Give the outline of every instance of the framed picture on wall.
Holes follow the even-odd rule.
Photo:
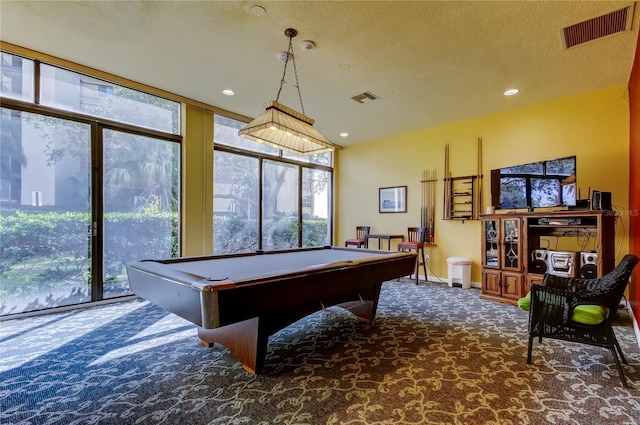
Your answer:
[[[407,209],[407,186],[397,186],[395,187],[391,187],[379,188],[379,213],[406,213]]]

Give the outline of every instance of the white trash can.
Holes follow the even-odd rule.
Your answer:
[[[448,286],[453,288],[453,281],[460,282],[462,286],[462,288],[466,289],[470,288],[470,281],[472,260],[468,258],[464,257],[447,257],[448,269]]]

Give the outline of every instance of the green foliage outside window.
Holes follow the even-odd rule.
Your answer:
[[[258,238],[256,220],[251,220],[236,216],[214,215],[214,240],[215,254],[230,254],[244,252],[256,251]],[[297,247],[298,234],[297,219],[289,217],[278,217],[264,221],[266,245],[276,249],[285,249]],[[324,218],[305,218],[303,222],[303,247],[326,246],[328,230],[328,220]]]
[[[25,293],[44,284],[51,286],[90,285],[90,265],[87,260],[90,256],[90,226],[89,215],[85,213],[56,212],[36,213],[17,211],[9,215],[0,215],[0,281],[0,298]],[[174,213],[155,211],[140,213],[105,213],[105,224],[108,252],[105,252],[105,259],[114,258],[136,260],[152,258],[165,258],[178,255],[178,216]],[[105,261],[105,281],[127,279],[123,274],[123,261]]]

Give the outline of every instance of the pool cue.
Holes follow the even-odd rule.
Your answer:
[[[446,143],[445,148],[444,180],[445,182],[444,187],[445,191],[444,196],[443,215],[443,219],[448,220],[450,217],[450,182],[449,175],[450,177],[449,162],[449,145]]]
[[[482,169],[482,137],[478,137],[478,162],[477,181],[478,179],[477,186],[478,190],[477,203],[477,208],[476,212],[472,218],[477,218],[479,213],[481,213],[482,205],[482,182],[483,178]]]
[[[428,195],[430,182],[429,184],[429,173],[427,170],[423,170],[423,174],[425,182],[423,188],[425,200],[424,205],[425,211],[424,222],[424,226],[426,230],[426,238],[425,242],[428,242],[429,238],[429,200]]]
[[[429,243],[433,244],[435,236],[434,232],[435,220],[435,205],[436,183],[437,182],[436,175],[436,171],[435,169],[430,172],[429,197]]]
[[[436,170],[423,170],[422,173],[422,211],[421,224],[426,230],[426,237],[425,242],[429,243],[433,243],[434,235],[434,224],[435,194]]]
[[[429,181],[429,173],[427,170],[423,170],[423,176],[424,184],[423,188],[424,204],[424,222],[423,226],[425,227],[426,231],[426,237],[425,242],[428,242],[429,238],[429,199],[428,195],[430,182]]]
[[[447,170],[445,174],[446,183],[445,188],[446,186],[446,192],[444,196],[446,197],[446,206],[445,204],[446,211],[446,215],[445,219],[447,220],[451,219],[451,188],[452,184],[451,179],[451,168],[449,165],[449,146],[447,143],[446,166]]]
[[[425,178],[425,172],[424,170],[422,171],[421,188],[421,227],[425,227],[426,218],[425,215],[426,214],[425,207],[425,183],[426,185]]]
[[[426,169],[425,172],[425,176],[426,180],[424,190],[425,188],[425,226],[427,229],[427,236],[428,234],[428,228],[430,216],[429,205],[429,188],[431,183],[429,181],[429,173]]]

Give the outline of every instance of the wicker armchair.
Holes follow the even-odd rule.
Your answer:
[[[634,255],[626,255],[615,269],[600,278],[587,279],[562,277],[546,274],[541,285],[532,285],[529,315],[529,334],[527,363],[531,364],[533,339],[538,337],[540,344],[543,337],[581,343],[608,348],[612,354],[623,385],[626,389],[627,383],[618,356],[627,364],[610,322],[616,317],[616,313],[633,269],[640,259]],[[601,306],[601,315],[590,320],[579,320],[590,324],[577,322],[575,308],[584,305]]]

